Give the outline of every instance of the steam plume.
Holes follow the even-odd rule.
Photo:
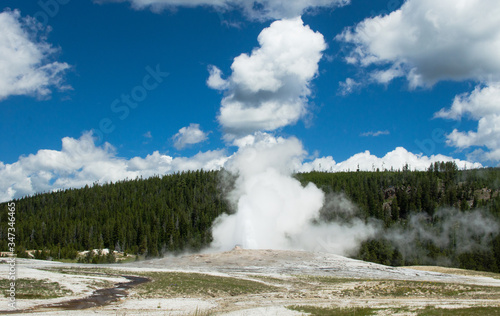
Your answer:
[[[375,226],[366,224],[360,220],[355,220],[348,223],[316,224],[325,203],[325,194],[313,184],[303,187],[299,181],[292,177],[293,169],[299,165],[306,154],[300,141],[295,138],[275,138],[266,134],[257,134],[253,143],[248,143],[241,147],[228,163],[227,170],[237,176],[234,189],[227,195],[236,212],[231,215],[225,215],[219,218],[213,229],[214,242],[213,247],[219,250],[229,250],[237,244],[249,249],[287,249],[328,251],[343,254],[353,249],[363,240],[372,236],[376,231]],[[343,201],[344,204],[336,204],[336,213],[349,213],[354,206],[348,201]]]
[[[254,49],[251,54],[242,54],[235,58],[231,67],[232,73],[227,79],[223,79],[221,70],[214,66],[210,67],[210,76],[206,83],[212,88],[225,91],[218,120],[226,132],[225,139],[240,148],[224,167],[236,178],[234,188],[228,194],[228,198],[234,209],[234,214],[221,216],[213,227],[213,247],[219,250],[228,250],[239,244],[245,248],[260,249],[296,249],[317,250],[322,241],[333,246],[322,249],[342,253],[356,247],[360,241],[372,235],[375,230],[358,220],[343,224],[316,224],[325,202],[325,194],[312,183],[304,187],[299,181],[292,177],[293,172],[301,167],[306,154],[301,142],[295,138],[278,138],[261,132],[271,131],[294,124],[306,114],[308,98],[312,95],[311,82],[318,74],[319,63],[327,46],[322,35],[303,23],[300,17],[275,21],[258,36],[260,47]],[[341,241],[334,244],[331,240]]]

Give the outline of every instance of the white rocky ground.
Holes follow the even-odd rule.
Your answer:
[[[76,311],[64,311],[56,309],[45,310],[37,307],[88,296],[96,289],[96,281],[102,280],[115,283],[128,281],[124,278],[101,275],[74,275],[45,271],[55,267],[75,268],[83,265],[23,259],[17,259],[18,278],[46,279],[60,284],[73,292],[71,296],[47,300],[17,300],[18,309],[34,309],[29,313],[22,313],[33,315],[85,315],[90,313],[108,315],[198,315],[206,312],[221,315],[289,315],[300,314],[284,308],[290,305],[314,305],[350,307],[354,306],[388,308],[395,307],[423,308],[427,306],[436,306],[447,308],[478,306],[500,306],[497,296],[479,297],[465,295],[454,297],[427,297],[424,292],[420,295],[397,297],[378,296],[373,291],[382,289],[384,280],[428,281],[444,283],[459,287],[476,285],[500,288],[500,279],[461,270],[424,267],[416,267],[416,269],[396,268],[355,260],[331,254],[290,251],[258,250],[238,250],[222,253],[188,255],[123,264],[101,266],[84,265],[85,268],[114,268],[122,274],[133,275],[136,271],[193,272],[252,280],[276,286],[283,291],[272,293],[221,297],[202,296],[192,297],[146,298],[138,296],[132,288],[129,296],[107,306]],[[333,285],[329,288],[320,288],[315,284],[300,284],[301,288],[294,288],[294,281],[299,276],[325,276],[337,278],[358,279],[358,281]],[[8,264],[0,264],[0,280],[8,275]],[[1,296],[0,301],[0,310],[8,310],[6,297]],[[352,291],[355,295],[347,296],[343,294],[345,290]],[[269,281],[263,277],[281,282]]]
[[[230,275],[256,273],[267,275],[288,275],[292,274],[313,275],[321,275],[344,278],[405,280],[463,283],[481,285],[500,286],[500,280],[489,278],[468,277],[429,271],[416,270],[405,268],[396,268],[348,258],[334,254],[299,251],[251,250],[243,250],[239,249],[219,254],[221,253],[191,255],[158,259],[119,266],[161,269],[181,271],[192,271],[212,273],[217,272]]]

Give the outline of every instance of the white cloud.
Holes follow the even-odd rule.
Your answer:
[[[430,86],[441,80],[465,80],[470,79],[482,81],[500,80],[500,18],[500,6],[497,0],[407,0],[401,8],[387,15],[368,18],[357,25],[344,31],[337,39],[354,45],[347,59],[348,62],[365,67],[372,65],[378,68],[372,74],[372,80],[386,84],[396,77],[406,77],[411,87]]]
[[[389,135],[390,133],[390,132],[386,130],[387,131],[378,131],[374,132],[372,131],[360,134],[362,135],[360,136],[367,137],[377,137],[383,135]]]
[[[211,88],[217,90],[224,90],[228,88],[229,87],[229,83],[221,77],[222,74],[221,70],[217,67],[213,65],[209,67],[209,71],[210,75],[208,79],[207,80],[207,85]]]
[[[252,51],[251,55],[243,54],[235,58],[231,67],[232,75],[227,79],[228,87],[226,94],[221,103],[221,108],[218,119],[228,134],[243,135],[250,134],[256,131],[271,131],[297,122],[307,111],[307,98],[311,95],[310,82],[318,74],[318,64],[322,56],[322,51],[326,49],[326,44],[323,37],[320,33],[312,31],[309,26],[304,26],[301,17],[274,22],[260,33],[258,39],[260,46]],[[216,78],[221,77],[217,72],[211,71],[211,77]]]
[[[500,83],[492,83],[491,85],[483,87],[477,86],[472,93],[465,93],[456,97],[450,110],[441,109],[435,116],[439,118],[458,119],[464,116],[468,116],[474,119],[478,120],[483,117],[491,115],[496,115],[500,114]]]
[[[35,154],[24,157],[20,157],[18,161],[12,164],[5,164],[0,161],[0,201],[5,201],[31,194],[69,188],[77,188],[97,182],[101,183],[129,179],[134,179],[141,176],[146,178],[152,176],[173,173],[178,171],[204,169],[209,170],[215,170],[220,169],[228,158],[224,150],[203,152],[191,157],[181,157],[175,158],[161,154],[157,151],[144,158],[136,157],[129,160],[117,157],[114,148],[108,143],[99,147],[95,146],[91,133],[86,133],[79,139],[67,137],[62,140],[62,147],[61,151],[53,150],[40,150]]]
[[[149,8],[155,11],[160,11],[164,9],[179,7],[186,7],[207,6],[215,8],[222,11],[237,9],[242,10],[247,17],[252,20],[262,20],[289,18],[301,15],[311,10],[322,8],[333,8],[349,4],[351,0],[290,0],[286,1],[280,0],[256,0],[252,1],[246,0],[93,0],[98,3],[111,2],[122,2],[129,1],[135,9],[144,9]]]
[[[479,121],[477,131],[460,132],[456,128],[451,134],[447,135],[447,142],[448,144],[462,149],[477,146],[485,146],[492,151],[483,155],[483,160],[500,161],[500,115],[492,115],[481,118]]]
[[[146,132],[144,135],[143,133],[143,137],[150,139],[153,138],[151,131]]]
[[[311,161],[304,161],[307,155],[304,150],[291,156],[295,157],[295,160],[286,161],[282,160],[281,167],[299,172],[321,171],[334,172],[349,171],[354,171],[358,169],[365,171],[372,171],[378,168],[381,170],[388,169],[401,170],[407,163],[411,170],[427,170],[431,163],[444,161],[445,162],[455,162],[460,169],[482,168],[483,166],[479,163],[462,160],[443,155],[424,156],[423,154],[415,154],[408,151],[402,147],[397,147],[396,149],[379,158],[368,151],[356,154],[342,162],[336,162],[332,156],[322,157],[317,158]],[[240,155],[240,159],[244,158],[254,162],[255,158],[263,148],[271,148],[283,143],[299,143],[301,147],[301,142],[294,138],[287,139],[280,137],[276,137],[268,133],[259,132],[252,135],[248,135],[237,139],[232,144],[238,146],[241,153],[244,149],[248,152],[255,150],[255,154]],[[259,162],[259,166],[265,169],[266,162]],[[226,167],[230,169],[230,163]],[[245,165],[241,161],[239,165]],[[250,170],[250,174],[254,173]],[[276,160],[273,156],[273,161]]]
[[[241,6],[248,17],[255,20],[278,19],[295,17],[303,14],[310,10],[320,8],[332,8],[346,5],[350,3],[350,0],[289,0],[285,1],[281,0],[257,0],[253,1],[241,0],[236,0],[232,1],[238,6]]]
[[[346,82],[340,82],[339,85],[339,93],[344,96],[348,95],[352,93],[362,85],[362,84],[351,78],[348,78],[344,81]]]
[[[494,83],[483,87],[477,86],[473,92],[464,94],[457,96],[449,110],[443,109],[436,113],[434,117],[459,120],[465,117],[478,121],[478,126],[477,131],[460,132],[456,128],[451,134],[447,135],[447,144],[462,149],[473,147],[488,147],[489,153],[482,150],[475,152],[475,156],[483,160],[500,161],[500,83]]]
[[[184,127],[180,129],[178,133],[173,136],[172,138],[174,142],[174,147],[180,150],[190,145],[197,144],[203,142],[207,139],[207,134],[200,129],[200,125],[192,123],[188,127]]]
[[[39,97],[46,97],[51,94],[51,88],[64,89],[70,88],[63,84],[64,71],[71,67],[66,63],[62,63],[52,60],[58,50],[50,44],[46,42],[43,26],[30,17],[22,18],[20,12],[16,10],[12,11],[7,10],[0,13],[0,64],[0,101],[10,96],[21,95],[27,95]]]
[[[311,162],[304,163],[299,170],[302,172],[308,172],[313,170],[320,171],[336,172],[343,171],[354,171],[358,169],[365,171],[372,171],[377,169],[381,170],[390,169],[398,170],[402,169],[407,163],[411,170],[427,170],[431,163],[445,161],[445,162],[454,161],[460,169],[482,168],[482,164],[468,162],[442,155],[438,155],[426,156],[414,154],[401,147],[399,147],[380,158],[373,155],[368,151],[357,154],[342,162],[336,163],[332,157],[318,158]]]
[[[500,20],[500,6],[497,0],[407,0],[400,9],[387,15],[368,18],[354,27],[345,30],[337,39],[353,45],[346,62],[364,67],[370,67],[369,81],[387,84],[397,77],[405,77],[409,82],[410,88],[429,87],[442,80],[452,80],[457,81],[472,80],[482,83],[472,93],[456,96],[451,109],[443,109],[434,115],[439,118],[458,119],[465,117],[478,121],[477,131],[462,132],[457,130],[448,135],[448,145],[463,149],[473,147],[486,147],[489,151],[475,150],[475,156],[483,159],[496,161],[500,160],[500,74]]]
[[[261,173],[271,166],[281,172],[297,171],[306,172],[313,170],[335,172],[360,169],[370,171],[374,168],[385,169],[401,169],[407,162],[411,169],[424,170],[432,163],[438,161],[455,161],[460,168],[480,168],[481,164],[468,162],[441,155],[428,157],[413,154],[400,147],[381,158],[379,158],[367,152],[357,154],[343,162],[338,163],[331,157],[322,157],[309,162],[303,162],[308,153],[303,150],[301,142],[294,138],[286,139],[263,133],[248,136],[236,142],[240,145],[239,154],[229,156],[225,150],[201,152],[191,157],[172,157],[156,151],[144,158],[138,157],[127,159],[117,157],[114,147],[107,143],[101,146],[95,146],[92,135],[88,133],[77,139],[69,137],[62,138],[62,150],[40,150],[35,154],[20,157],[18,161],[11,164],[0,163],[0,202],[2,202],[32,194],[70,188],[78,188],[98,182],[102,183],[142,177],[146,178],[156,175],[161,175],[190,170],[218,170],[223,167],[232,170],[235,164],[253,166],[243,171],[248,177],[255,173]],[[282,157],[293,157],[287,160]]]

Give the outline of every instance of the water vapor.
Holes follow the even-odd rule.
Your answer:
[[[223,251],[232,249],[236,244],[248,249],[267,249],[325,251],[344,254],[356,247],[362,241],[372,236],[377,231],[374,225],[364,223],[361,219],[345,220],[320,224],[322,210],[335,205],[332,212],[345,218],[345,214],[352,214],[355,206],[346,199],[331,201],[325,204],[326,198],[324,192],[311,183],[304,186],[296,179],[292,175],[296,166],[300,165],[306,154],[300,141],[293,137],[287,139],[273,137],[267,134],[256,134],[252,142],[246,142],[227,164],[227,170],[237,177],[227,197],[234,208],[234,214],[221,216],[216,222],[213,229],[213,248]]]
[[[446,208],[438,210],[432,217],[422,213],[411,215],[405,227],[396,227],[384,232],[385,238],[399,251],[406,262],[419,262],[423,264],[448,264],[442,260],[445,260],[434,254],[429,253],[429,248],[424,246],[431,244],[440,249],[445,250],[455,255],[458,255],[470,252],[488,250],[488,245],[498,234],[500,230],[500,225],[496,219],[489,213],[483,210],[479,209],[464,212],[454,208]]]

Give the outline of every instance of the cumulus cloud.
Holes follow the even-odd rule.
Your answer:
[[[435,117],[453,119],[459,119],[464,116],[468,116],[474,119],[478,120],[486,116],[500,114],[500,83],[494,83],[486,87],[477,86],[472,93],[465,93],[456,97],[450,110],[443,109],[436,113]]]
[[[317,171],[337,172],[344,171],[353,171],[358,169],[364,171],[383,170],[388,169],[401,170],[407,163],[411,170],[427,170],[431,163],[444,161],[445,162],[454,161],[460,169],[465,169],[480,168],[483,166],[479,163],[474,163],[457,159],[442,155],[424,156],[420,154],[414,154],[401,147],[399,147],[388,153],[383,157],[378,157],[372,154],[368,151],[356,154],[345,161],[337,163],[332,157],[325,157],[316,159],[313,161],[304,163],[298,170],[302,172]]]
[[[237,135],[246,135],[258,131],[271,131],[297,122],[307,111],[307,99],[311,95],[310,84],[318,72],[318,64],[326,47],[322,34],[312,31],[309,26],[305,26],[301,17],[277,21],[261,32],[258,38],[260,47],[254,49],[250,55],[243,54],[235,58],[231,67],[232,73],[224,83],[227,87],[226,94],[222,101],[218,120],[228,134]],[[212,87],[220,88],[222,84],[220,71],[213,67],[208,83],[213,82]]]
[[[439,0],[407,0],[401,8],[387,15],[368,18],[354,27],[346,29],[337,39],[353,45],[346,62],[365,67],[374,65],[377,69],[372,74],[372,79],[381,83],[387,83],[398,77],[406,77],[412,87],[431,86],[441,80],[463,80],[470,79],[482,81],[500,80],[500,19],[500,7],[497,0]]]
[[[387,15],[368,18],[337,36],[338,40],[351,44],[352,49],[346,59],[346,62],[370,69],[368,80],[388,85],[395,78],[404,77],[408,80],[410,88],[429,87],[442,80],[451,80],[458,81],[471,80],[481,83],[473,92],[460,95],[456,97],[451,108],[439,111],[434,117],[458,120],[464,117],[478,121],[477,131],[452,131],[448,136],[448,145],[463,149],[473,147],[484,147],[473,152],[482,160],[500,161],[500,102],[500,56],[498,52],[500,48],[500,7],[497,0],[466,1],[444,0],[440,1],[426,0],[407,0],[401,8]]]
[[[28,17],[23,18],[18,10],[12,11],[7,10],[0,13],[0,54],[0,101],[10,96],[21,95],[27,95],[39,97],[46,97],[51,94],[51,88],[64,89],[70,88],[64,85],[63,80],[64,73],[70,66],[66,63],[53,61],[54,55],[59,51],[46,41],[46,32],[41,24],[37,22],[34,18]]]
[[[478,126],[477,131],[460,132],[456,128],[451,134],[447,135],[447,144],[462,149],[473,147],[485,147],[489,149],[487,153],[480,149],[474,153],[483,160],[500,161],[500,83],[493,83],[486,86],[477,86],[473,92],[460,95],[456,97],[450,109],[442,109],[435,114],[435,117],[459,120],[463,117],[478,121]]]
[[[10,164],[0,163],[0,201],[6,201],[35,193],[46,192],[59,189],[78,188],[97,182],[103,183],[127,179],[134,179],[141,176],[146,178],[152,176],[173,173],[178,171],[204,169],[209,170],[215,170],[220,169],[228,158],[224,150],[203,152],[191,157],[173,157],[161,154],[157,151],[144,158],[136,157],[129,160],[117,157],[114,147],[107,143],[102,146],[95,146],[93,138],[89,132],[76,139],[68,137],[62,138],[62,150],[39,150],[36,154],[20,157],[17,162]]]
[[[217,90],[224,90],[228,88],[229,83],[225,80],[222,77],[222,72],[218,67],[211,65],[209,68],[210,77],[207,80],[207,85],[211,88]]]
[[[290,0],[286,1],[278,0],[256,0],[252,1],[244,0],[95,0],[94,2],[100,3],[111,2],[130,2],[135,9],[151,9],[154,11],[160,11],[164,9],[179,7],[186,7],[207,6],[212,7],[220,11],[226,11],[235,9],[242,10],[247,17],[252,20],[262,20],[289,18],[301,15],[311,10],[322,8],[332,8],[349,4],[351,0]]]
[[[475,162],[466,161],[439,154],[430,156],[425,156],[422,154],[415,154],[402,147],[401,146],[381,157],[373,155],[368,151],[356,154],[344,161],[340,162],[336,162],[332,156],[321,157],[310,160],[306,151],[302,150],[301,154],[288,155],[294,158],[288,161],[281,160],[281,167],[287,170],[292,170],[296,172],[304,172],[317,171],[334,172],[353,171],[359,169],[362,171],[372,171],[378,169],[382,170],[387,169],[402,170],[407,164],[411,170],[427,170],[432,163],[437,162],[455,162],[460,169],[464,169],[483,168],[482,164]],[[252,135],[249,135],[236,139],[233,143],[242,153],[244,148],[251,148],[245,152],[251,154],[249,159],[253,160],[257,153],[257,149],[271,147],[277,144],[289,142],[285,139],[281,137],[276,137],[268,133],[259,132]],[[266,166],[266,162],[261,162],[262,166]],[[292,147],[281,146],[284,148],[290,148]],[[241,159],[247,156],[241,155]],[[270,155],[262,155],[266,158]]]
[[[460,148],[467,148],[475,146],[484,146],[491,150],[491,151],[483,155],[483,160],[492,160],[496,161],[500,160],[500,116],[496,115],[485,117],[479,120],[477,131],[460,132],[456,128],[451,134],[447,135],[447,144]]]
[[[244,13],[251,19],[256,20],[281,19],[299,16],[311,10],[322,8],[332,8],[346,5],[350,3],[350,0],[290,0],[286,1],[278,0],[257,0],[253,1],[239,0],[227,1],[242,8]]]
[[[207,134],[200,129],[200,125],[198,124],[191,123],[188,127],[184,127],[180,129],[178,133],[173,136],[172,138],[174,142],[174,147],[180,150],[190,145],[197,144],[203,142],[207,139]]]

